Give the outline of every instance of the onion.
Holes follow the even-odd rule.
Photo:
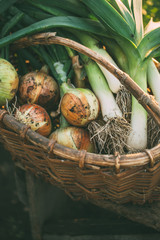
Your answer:
[[[51,134],[49,138],[52,139],[56,140],[57,142],[58,143],[67,147],[72,148],[78,150],[85,150],[89,152],[95,152],[93,143],[90,140],[89,134],[87,130],[85,129],[72,126],[70,126],[68,127],[60,128],[55,131]]]
[[[66,92],[63,97],[61,101],[61,111],[63,115],[70,124],[74,126],[86,126],[88,123],[97,118],[100,110],[99,102],[97,98],[93,93],[93,92],[88,89],[78,88],[72,88]]]
[[[15,117],[17,120],[30,126],[33,131],[35,131],[40,134],[47,137],[51,132],[52,127],[51,122],[51,120],[48,114],[44,108],[36,104],[25,104],[21,106],[20,107],[20,108],[16,110]]]
[[[18,89],[19,80],[18,75],[15,69],[11,63],[4,59],[0,58],[0,106],[7,104],[6,103],[6,99],[9,102],[13,99]]]
[[[54,79],[52,77],[45,73],[41,71],[38,72],[34,71],[24,75],[24,76],[20,78],[19,95],[20,98],[23,103],[29,103],[33,104],[36,103],[39,105],[43,106],[47,106],[52,105],[53,109],[55,105],[55,109],[56,108],[58,103],[59,97],[59,89],[58,85]]]

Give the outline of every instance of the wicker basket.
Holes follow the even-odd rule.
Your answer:
[[[0,141],[11,154],[16,164],[20,163],[23,168],[32,172],[37,176],[40,176],[52,184],[57,186],[65,191],[72,199],[79,200],[84,199],[94,203],[100,206],[104,206],[105,201],[110,200],[117,203],[122,203],[133,202],[138,204],[142,204],[146,202],[156,201],[160,201],[160,144],[150,150],[146,149],[145,151],[133,154],[121,155],[117,153],[114,155],[104,155],[89,153],[84,150],[79,151],[68,148],[46,138],[31,130],[28,126],[18,122],[14,117],[10,115],[4,110],[0,110]],[[49,34],[46,39],[46,34],[40,34],[22,39],[17,42],[14,47],[24,47],[33,44],[48,44],[55,43],[69,46],[89,56],[107,68],[109,65],[99,56],[90,51],[83,48],[78,43],[79,48],[68,40],[58,37],[54,37],[53,34]],[[160,111],[157,105],[154,101],[132,82],[126,74],[120,72],[121,76],[119,78],[137,99],[143,93],[144,98],[139,99],[140,102],[159,125]],[[118,74],[113,68],[113,73]]]

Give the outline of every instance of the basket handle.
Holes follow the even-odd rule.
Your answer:
[[[27,36],[18,40],[13,43],[12,47],[13,49],[22,48],[32,45],[42,44],[44,45],[57,44],[67,46],[85,55],[86,55],[96,62],[100,64],[116,77],[119,79],[119,80],[131,93],[145,109],[151,116],[160,127],[160,108],[158,104],[155,100],[154,97],[143,91],[134,81],[130,76],[110,63],[103,57],[99,54],[79,43],[75,41],[65,38],[57,36],[55,32],[47,32],[49,33],[44,33],[36,34],[31,36]]]

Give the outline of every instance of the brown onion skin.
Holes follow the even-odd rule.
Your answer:
[[[18,116],[18,110],[24,117],[24,113],[25,115],[26,111],[29,111],[27,116],[28,116],[31,121],[29,122],[28,122],[24,120],[23,123],[25,123],[31,126],[31,129],[34,130],[30,124],[30,122],[34,122],[37,127],[36,132],[46,137],[51,133],[52,127],[51,120],[46,110],[42,107],[36,104],[25,104],[21,106],[20,107],[17,111],[15,115],[15,119],[16,118],[21,121]],[[42,126],[38,127],[39,124],[45,122],[47,122]]]
[[[70,124],[74,126],[80,126],[78,127],[85,126],[91,121],[89,120],[88,120],[91,114],[90,109],[90,107],[88,101],[86,97],[83,93],[79,91],[78,96],[75,94],[70,92],[65,94],[62,99],[61,102],[61,111],[63,115]],[[99,111],[99,107],[98,106],[97,115],[98,116]]]
[[[95,149],[93,144],[90,140],[89,132],[86,129],[72,126],[67,127],[61,128],[60,128],[53,132],[49,137],[49,138],[54,140],[58,143],[64,146],[78,150],[85,150],[88,152],[95,152]]]
[[[52,105],[53,109],[57,107],[59,99],[59,89],[58,85],[54,79],[52,77],[45,73],[40,71],[38,72],[34,71],[24,75],[24,76],[20,78],[19,93],[20,100],[24,103],[29,103],[33,104],[35,103],[41,106],[47,106]]]

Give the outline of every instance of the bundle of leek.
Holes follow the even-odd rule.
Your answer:
[[[145,35],[144,31],[142,15],[142,1],[135,0],[129,1],[124,1],[116,0],[112,1],[112,5],[109,1],[101,0],[97,2],[96,0],[81,0],[95,15],[99,20],[111,34],[111,36],[121,48],[125,54],[128,60],[128,64],[129,74],[140,87],[147,93],[147,76],[151,76],[155,67],[152,63],[152,57],[160,55],[159,49],[160,43],[160,28],[159,26],[154,29]],[[131,125],[132,129],[129,135],[128,140],[128,145],[131,150],[134,151],[145,149],[147,146],[147,113],[134,97],[132,97],[132,106]],[[149,81],[152,82],[151,87],[152,88],[155,78]],[[154,91],[155,99],[156,95],[157,87]],[[149,64],[152,64],[152,69],[151,68]]]
[[[148,62],[147,76],[148,84],[159,106],[160,106],[160,74],[158,69],[155,63],[155,59],[151,59],[152,58],[152,54],[150,57],[150,61],[149,59]],[[155,146],[159,143],[160,135],[160,128],[150,116],[148,116],[148,133],[147,131],[148,137],[148,147],[151,148]],[[153,22],[153,21],[152,17],[148,24],[145,28],[145,34],[150,33],[148,32],[152,31],[157,28],[160,27],[160,22]],[[153,56],[157,56],[159,55],[158,50],[156,47]]]

